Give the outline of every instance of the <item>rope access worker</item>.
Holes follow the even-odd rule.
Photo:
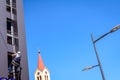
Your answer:
[[[18,67],[14,69],[16,70],[14,71],[20,71],[21,67],[20,66],[20,62],[21,58],[20,51],[16,52],[18,53],[12,54],[11,55],[13,58],[11,64],[10,64],[8,69],[10,73],[13,71],[13,66]]]

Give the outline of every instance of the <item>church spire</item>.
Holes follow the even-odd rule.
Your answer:
[[[44,64],[41,57],[40,52],[40,50],[38,50],[38,69],[43,71],[44,69]]]

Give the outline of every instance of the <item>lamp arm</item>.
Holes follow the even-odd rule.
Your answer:
[[[97,39],[93,41],[95,43],[99,40],[111,33],[110,31],[101,36]]]

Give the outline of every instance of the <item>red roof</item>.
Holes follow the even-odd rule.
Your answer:
[[[44,70],[44,65],[40,54],[40,50],[38,53],[38,69],[40,70]]]

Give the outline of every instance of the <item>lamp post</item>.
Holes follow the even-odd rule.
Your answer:
[[[102,67],[99,57],[96,47],[92,34],[91,35],[92,41],[94,48],[94,49],[98,63],[100,69],[101,75],[103,80],[105,80],[104,73],[102,69]],[[98,37],[98,39],[99,39],[99,38]]]
[[[119,28],[120,30],[120,25],[118,25],[116,26],[108,32],[98,38],[99,39],[94,40],[93,35],[91,33],[91,37],[94,49],[97,60],[98,61],[98,65],[92,66],[87,67],[83,69],[83,71],[91,69],[95,67],[99,66],[101,74],[103,80],[105,80],[104,71],[103,73],[102,65],[100,61],[98,53],[96,47],[95,43],[101,39],[109,34],[114,32],[118,30]]]

